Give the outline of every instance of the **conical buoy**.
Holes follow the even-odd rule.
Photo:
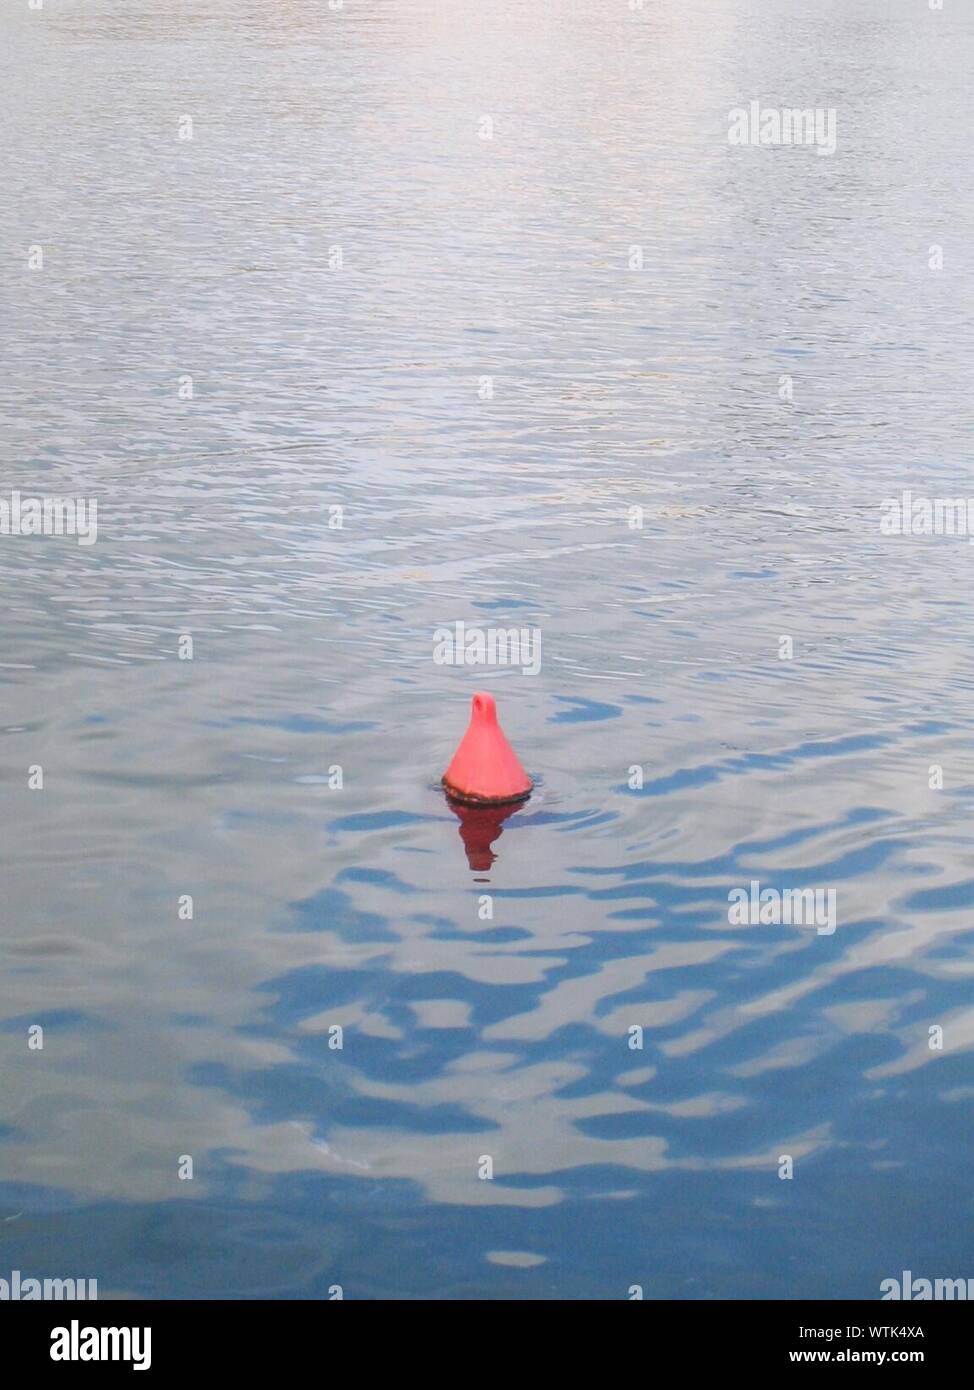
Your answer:
[[[474,804],[500,804],[520,801],[529,795],[533,785],[498,724],[494,698],[485,692],[473,695],[470,723],[442,779],[444,787],[451,796],[461,801]]]

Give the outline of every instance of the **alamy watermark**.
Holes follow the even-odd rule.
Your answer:
[[[452,628],[438,627],[433,634],[433,659],[435,664],[455,666],[476,665],[521,667],[522,674],[535,675],[541,670],[541,634],[538,628],[503,628],[470,626],[459,620]]]
[[[815,146],[818,155],[833,155],[837,146],[837,114],[835,108],[786,108],[762,107],[760,99],[752,99],[747,106],[734,108],[728,113],[728,143],[734,146],[787,146],[794,145]]]
[[[923,1301],[941,1300],[954,1301],[974,1300],[974,1278],[936,1278],[932,1280],[924,1278],[915,1278],[910,1270],[904,1270],[900,1279],[895,1277],[884,1279],[880,1286],[882,1300]]]
[[[13,491],[8,498],[0,497],[0,536],[57,536],[68,535],[77,537],[79,546],[93,545],[97,539],[97,499],[73,497],[23,497],[19,491]]]
[[[76,1318],[67,1326],[54,1327],[51,1332],[50,1360],[92,1362],[122,1361],[131,1362],[133,1371],[149,1370],[152,1364],[151,1343],[151,1327],[113,1327],[82,1325]]]
[[[836,928],[836,890],[817,888],[789,889],[761,888],[759,880],[751,880],[748,888],[733,888],[728,895],[728,923],[733,926],[752,925],[791,925],[815,927],[818,935],[832,935]]]
[[[909,490],[904,490],[899,498],[886,498],[880,505],[880,533],[885,536],[900,535],[925,536],[962,536],[974,544],[974,498],[956,497],[952,498],[916,496]]]
[[[97,1279],[45,1278],[24,1277],[20,1270],[12,1270],[9,1279],[0,1277],[0,1301],[77,1301],[97,1301]]]

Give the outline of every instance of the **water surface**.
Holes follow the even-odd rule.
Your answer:
[[[356,1298],[650,1298],[876,1297],[887,1276],[972,1276],[972,662],[967,634],[972,551],[964,538],[880,536],[879,503],[907,487],[930,496],[967,495],[972,417],[970,101],[974,12],[904,0],[696,0],[371,2],[54,0],[5,10],[3,477],[8,491],[97,498],[99,538],[0,537],[3,822],[0,1017],[0,1272],[97,1278],[102,1296]],[[437,783],[479,687],[495,692],[505,727],[540,786],[475,869]],[[838,150],[730,148],[728,111],[750,101],[837,109]],[[540,674],[435,665],[433,630],[455,622],[542,630]],[[728,924],[728,892],[750,883],[836,889],[837,931]]]

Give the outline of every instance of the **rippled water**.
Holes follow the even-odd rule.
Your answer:
[[[886,1276],[971,1276],[974,841],[969,546],[963,537],[883,537],[879,504],[891,494],[967,495],[972,418],[970,102],[974,12],[959,2],[933,13],[921,0],[672,0],[458,4],[447,0],[215,0],[46,0],[41,12],[5,6],[3,492],[97,498],[99,538],[0,537],[3,821],[0,1017],[0,1272],[97,1277],[101,1295],[197,1296],[588,1297],[876,1297]],[[435,786],[480,686],[494,691],[508,733],[540,787],[471,869],[458,821]],[[729,146],[728,110],[750,101],[837,109],[838,151]],[[433,629],[456,623],[541,628],[541,674],[435,665]],[[750,883],[836,890],[837,931],[728,923],[728,892]]]

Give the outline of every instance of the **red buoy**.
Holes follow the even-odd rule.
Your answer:
[[[457,800],[475,804],[500,804],[520,801],[529,795],[533,785],[498,724],[494,698],[485,692],[473,695],[470,723],[442,780],[447,792]]]

